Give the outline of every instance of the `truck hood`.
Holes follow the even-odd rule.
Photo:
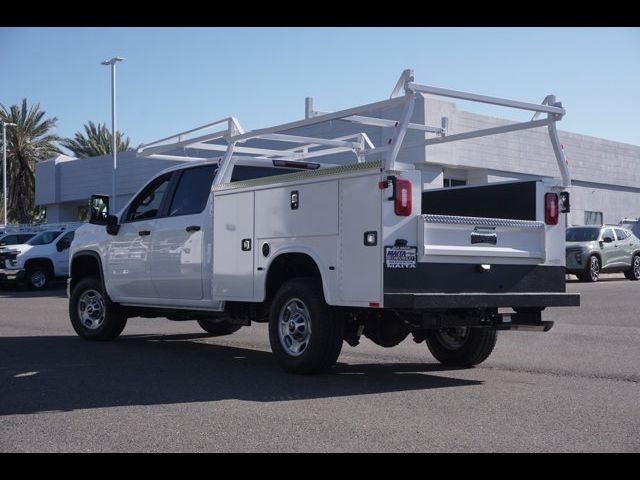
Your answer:
[[[0,253],[16,252],[20,254],[24,253],[32,248],[33,248],[33,246],[26,244],[17,244],[15,245],[8,245],[0,248]]]

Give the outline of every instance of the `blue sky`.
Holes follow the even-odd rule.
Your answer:
[[[127,59],[117,67],[117,88],[118,128],[130,136],[136,146],[231,115],[238,117],[245,128],[253,129],[303,118],[305,96],[313,96],[317,110],[331,111],[387,98],[403,68],[413,68],[419,83],[538,103],[549,93],[555,93],[568,112],[558,127],[564,130],[640,145],[640,28],[242,28],[0,28],[0,103],[6,106],[20,102],[24,96],[31,103],[39,102],[48,115],[58,117],[57,134],[69,138],[89,120],[110,124],[110,70],[99,62],[119,54]],[[479,108],[460,103],[458,107],[513,119],[527,119],[527,112],[511,112],[495,107]]]

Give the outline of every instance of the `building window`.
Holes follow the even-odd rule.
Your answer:
[[[463,186],[467,185],[467,181],[465,180],[447,178],[443,178],[443,186],[446,187],[452,187]]]
[[[584,224],[587,225],[602,225],[603,223],[603,214],[602,212],[590,211],[585,211],[584,214]]]

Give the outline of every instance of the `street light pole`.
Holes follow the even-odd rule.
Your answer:
[[[101,62],[102,65],[111,65],[111,90],[112,124],[112,151],[113,159],[112,182],[112,203],[110,209],[114,212],[116,212],[116,182],[117,160],[116,120],[116,108],[115,103],[116,87],[115,66],[117,62],[125,60],[123,57],[114,57],[109,60]]]
[[[4,222],[5,228],[8,223],[7,200],[7,168],[6,145],[6,126],[17,126],[13,123],[9,123],[2,121],[2,132],[3,154],[3,202]]]

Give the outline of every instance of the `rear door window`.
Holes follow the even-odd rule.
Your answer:
[[[626,240],[627,236],[625,231],[621,229],[617,229],[617,227],[615,230],[616,236],[618,240]]]
[[[193,168],[185,169],[182,173],[169,209],[169,216],[176,216],[194,214],[202,212],[206,205],[210,194],[213,180],[218,166],[214,164]]]

